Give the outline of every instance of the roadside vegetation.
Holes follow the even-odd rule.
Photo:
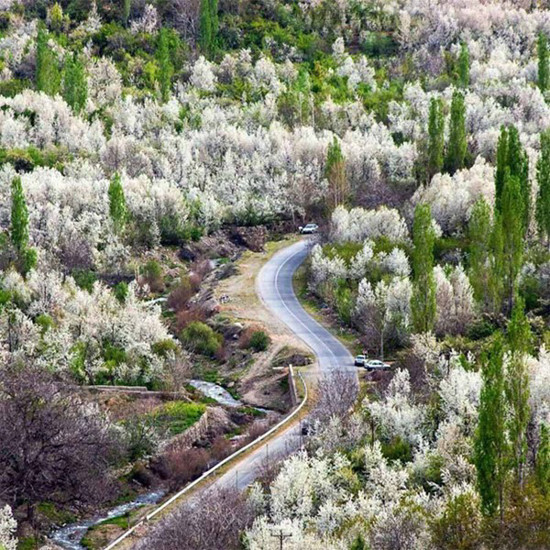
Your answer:
[[[52,528],[157,488],[174,491],[276,421],[289,406],[286,366],[304,358],[260,319],[244,322],[230,296],[217,291],[231,278],[250,284],[238,259],[245,249],[260,254],[267,243],[312,222],[319,226],[318,240],[301,274],[301,292],[339,332],[353,335],[371,358],[391,359],[392,370],[369,374],[362,389],[343,377],[321,382],[321,410],[313,417],[302,453],[276,463],[246,495],[209,495],[202,510],[188,521],[168,520],[170,537],[182,548],[271,549],[281,544],[274,534],[285,533],[287,543],[303,549],[409,549],[544,548],[550,546],[550,394],[550,174],[548,12],[536,2],[499,0],[241,0],[0,0],[0,423],[0,548],[40,548]],[[192,387],[195,380],[222,385],[242,406],[221,406]],[[124,517],[94,529],[95,544],[123,529]],[[171,547],[155,531],[143,547]],[[190,515],[184,507],[173,518]]]

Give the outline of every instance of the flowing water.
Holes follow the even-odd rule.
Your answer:
[[[190,385],[197,389],[207,397],[213,399],[223,405],[231,407],[238,407],[243,406],[241,402],[232,397],[230,393],[222,387],[213,383],[201,380],[190,380]]]
[[[94,526],[106,520],[121,516],[130,511],[145,505],[158,503],[165,493],[164,491],[156,491],[138,496],[135,500],[115,507],[102,515],[91,519],[85,520],[64,526],[54,531],[49,538],[59,546],[67,550],[84,550],[85,548],[81,543],[82,540],[89,528]]]

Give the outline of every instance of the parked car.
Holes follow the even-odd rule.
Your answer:
[[[301,225],[299,228],[299,232],[302,234],[313,234],[318,232],[318,225],[313,223],[310,223],[302,227]]]
[[[391,368],[391,366],[390,365],[379,360],[371,360],[365,363],[367,364],[363,365],[365,366],[366,370],[370,371],[377,370],[387,370]]]
[[[367,362],[367,356],[362,354],[355,356],[354,365],[357,366],[364,367]]]

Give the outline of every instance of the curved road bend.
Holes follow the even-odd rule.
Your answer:
[[[306,258],[309,251],[310,239],[304,239],[278,252],[267,262],[258,275],[256,282],[257,292],[268,308],[291,329],[315,354],[320,372],[336,369],[344,369],[356,372],[351,355],[342,343],[316,321],[303,309],[295,295],[293,287],[293,274]],[[301,447],[300,425],[293,425],[256,449],[214,482],[223,486],[235,486],[240,489],[244,489],[257,478],[259,467],[271,458],[278,459]]]

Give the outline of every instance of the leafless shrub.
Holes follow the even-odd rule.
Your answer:
[[[194,42],[198,34],[198,25],[200,4],[200,0],[168,0],[165,5],[163,16],[164,20],[169,20],[173,26],[182,36],[187,41]]]
[[[201,493],[198,498],[194,498],[186,503],[158,525],[151,535],[136,546],[136,550],[175,550],[237,550],[241,548],[240,533],[250,526],[254,518],[254,514],[245,496],[237,490],[232,488],[213,488]]]
[[[46,500],[62,505],[70,503],[82,507],[100,502],[113,495],[115,486],[109,473],[110,467],[121,453],[121,447],[108,423],[102,418],[97,409],[83,403],[70,387],[56,380],[51,374],[30,365],[13,365],[0,369],[0,500],[12,503],[14,507],[27,506],[27,520],[33,523],[35,505]]]
[[[262,459],[257,469],[257,481],[261,484],[264,489],[268,489],[275,480],[281,470],[285,456],[283,453],[275,453],[269,454],[267,451],[265,455]]]
[[[153,466],[153,471],[158,475],[168,481],[171,490],[175,490],[180,488],[187,483],[198,477],[204,471],[209,467],[210,455],[206,449],[191,447],[193,448],[180,448],[176,447],[169,450],[159,458]]]
[[[59,256],[60,260],[67,271],[70,272],[76,269],[82,269],[84,270],[91,269],[93,265],[93,257],[91,249],[88,242],[84,237],[75,232],[68,237],[62,238],[60,244],[60,252]]]
[[[322,421],[328,419],[334,416],[341,418],[345,417],[351,410],[357,398],[358,392],[358,383],[355,373],[341,370],[333,370],[326,374],[320,379],[317,390],[317,402],[313,413],[314,419]]]

